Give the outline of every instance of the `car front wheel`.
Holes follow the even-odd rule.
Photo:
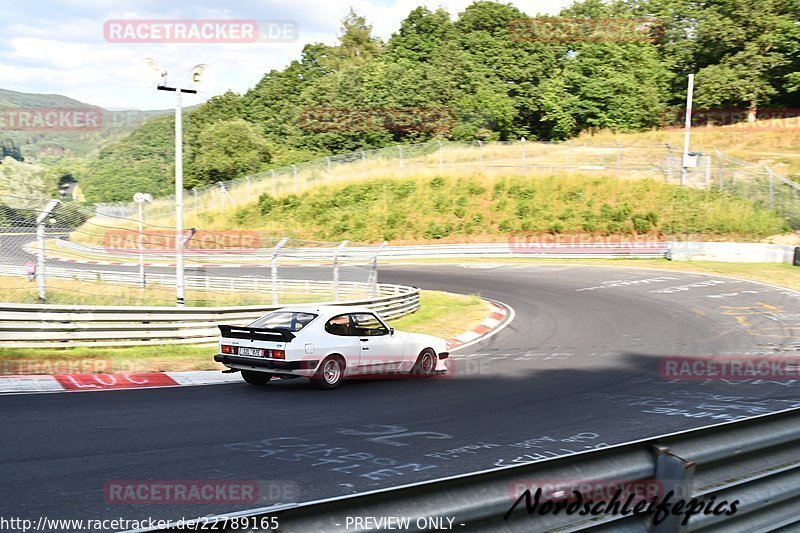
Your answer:
[[[345,367],[344,362],[340,357],[334,356],[329,356],[323,360],[313,378],[311,378],[311,383],[316,387],[323,390],[329,390],[337,388],[341,383],[344,377],[344,373]]]
[[[430,377],[436,374],[436,369],[438,358],[434,351],[430,347],[421,352],[412,370],[413,374],[420,377]]]
[[[251,371],[246,370],[242,370],[241,373],[244,380],[248,383],[254,385],[264,385],[268,383],[272,378],[272,374],[263,372]]]

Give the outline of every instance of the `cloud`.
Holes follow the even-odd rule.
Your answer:
[[[351,6],[373,26],[373,32],[385,41],[398,29],[402,20],[417,6],[423,5],[433,10],[443,6],[454,17],[470,4],[472,0],[337,0],[326,2],[311,0],[269,0],[256,4],[248,0],[193,0],[190,6],[155,0],[50,0],[45,10],[36,2],[0,6],[0,88],[26,92],[62,94],[88,103],[113,108],[161,109],[171,107],[172,102],[166,94],[140,87],[136,77],[135,65],[144,57],[154,57],[170,74],[170,82],[180,83],[196,63],[207,63],[215,69],[217,88],[208,95],[187,98],[187,106],[229,89],[241,93],[254,86],[267,70],[282,68],[300,55],[303,45],[312,42],[336,43],[342,20]],[[296,20],[300,37],[295,42],[220,43],[204,44],[112,43],[105,41],[103,33],[104,22],[113,19],[155,19],[160,20],[213,19]],[[542,12],[555,13],[570,0],[546,0],[542,2],[526,1],[511,2],[530,15]]]

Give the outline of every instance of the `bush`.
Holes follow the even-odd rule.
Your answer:
[[[259,212],[263,215],[270,213],[277,203],[275,199],[271,195],[264,193],[259,196],[258,201]]]

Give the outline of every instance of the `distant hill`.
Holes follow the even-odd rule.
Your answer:
[[[172,110],[122,110],[110,111],[98,106],[86,103],[59,94],[48,94],[26,93],[0,89],[0,110],[27,108],[54,109],[95,109],[102,115],[101,128],[81,131],[58,131],[12,130],[0,123],[0,145],[13,143],[19,150],[26,161],[36,161],[46,165],[51,164],[63,158],[76,157],[81,158],[96,155],[102,147],[115,142],[129,133],[150,118],[172,112]]]

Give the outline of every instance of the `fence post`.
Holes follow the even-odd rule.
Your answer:
[[[443,144],[441,141],[437,141],[439,148],[439,170],[440,174],[443,174]]]
[[[525,166],[526,159],[525,146],[526,139],[523,137],[520,138],[521,146],[521,159],[523,167]]]
[[[566,144],[567,144],[568,153],[567,154],[567,170],[568,174],[571,170],[572,164],[572,155],[571,142],[569,139]]]
[[[52,212],[61,202],[60,200],[50,200],[38,216],[36,222],[36,232],[38,248],[36,275],[38,286],[38,296],[40,303],[46,302],[45,254],[45,225]]]
[[[366,177],[366,160],[365,153],[366,152],[362,151],[360,152],[361,156],[361,163],[362,163],[361,167],[362,173],[362,177]]]
[[[774,207],[774,177],[773,173],[769,167],[766,164],[764,167],[768,173],[769,179],[768,177],[769,189],[769,208],[771,211]]]
[[[664,143],[668,150],[667,162],[666,177],[667,183],[671,183],[672,179],[673,165],[673,151],[671,145],[668,143]]]
[[[334,295],[334,301],[339,301],[339,252],[345,248],[349,241],[344,239],[339,245],[334,252],[333,259],[333,273]]]
[[[686,460],[674,454],[664,445],[655,443],[650,445],[655,456],[655,481],[663,490],[665,494],[670,492],[679,497],[690,494],[694,478],[696,463]],[[688,526],[681,524],[682,516],[673,514],[667,516],[664,520],[650,529],[651,533],[683,533],[688,531]]]
[[[376,251],[373,257],[369,275],[368,283],[370,287],[372,297],[377,297],[378,268],[378,256],[381,251],[387,246],[388,242],[384,241]]]
[[[224,212],[225,204],[225,187],[223,183],[224,182],[218,181],[217,184],[219,188],[220,202],[220,210]]]
[[[271,259],[271,278],[273,298],[273,305],[277,305],[279,303],[278,288],[277,284],[278,280],[278,274],[277,259],[279,250],[288,242],[289,238],[282,238],[273,249]]]

